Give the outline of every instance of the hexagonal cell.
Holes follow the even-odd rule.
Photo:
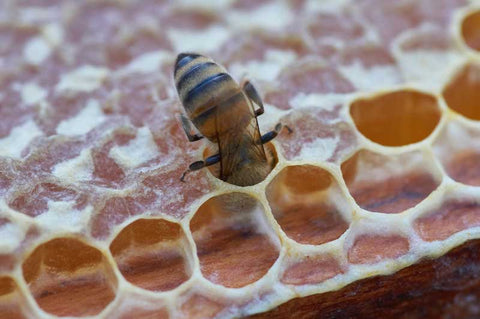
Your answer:
[[[110,246],[110,250],[122,274],[129,282],[142,288],[154,291],[163,291],[170,290],[175,288],[190,278],[191,272],[187,261],[190,248],[180,225],[161,219],[139,219],[126,226],[116,237],[112,242]]]
[[[373,212],[388,213],[399,213],[413,207],[429,196],[429,194],[437,188],[442,179],[441,174],[432,163],[432,159],[420,151],[416,151],[388,156],[365,150],[361,150],[341,165],[342,174],[350,193],[360,207]]]
[[[480,100],[480,64],[467,64],[457,72],[457,73],[453,78],[450,83],[447,84],[442,93],[449,108],[466,117],[473,120],[480,120],[480,109],[477,102]]]
[[[336,239],[342,235],[348,228],[347,216],[352,212],[334,177],[327,170],[311,165],[299,165],[284,168],[271,182],[266,189],[267,198],[275,218],[287,235],[298,243],[319,245]]]
[[[254,282],[264,276],[279,256],[279,241],[266,220],[264,209],[256,199],[243,193],[234,192],[211,198],[200,207],[190,222],[190,227],[196,246],[202,274],[210,281],[227,287],[238,288]]]
[[[379,262],[386,259],[394,259],[404,255],[409,251],[410,245],[408,239],[402,236],[394,234],[390,235],[366,234],[362,234],[356,237],[352,245],[348,250],[348,261],[354,264],[371,264]]]
[[[429,242],[433,241],[446,239],[456,233],[469,228],[480,226],[480,200],[476,198],[470,198],[454,193],[448,195],[438,206],[422,214],[419,218],[414,221],[413,226],[422,239]]]
[[[6,276],[0,276],[0,318],[9,318],[14,319],[27,318],[22,312],[22,308],[26,308],[25,307],[26,300],[21,296],[16,283],[13,278]]]
[[[350,106],[350,113],[355,124],[359,131],[367,138],[376,143],[386,146],[401,146],[421,141],[431,134],[440,120],[441,114],[436,98],[432,95],[411,90],[401,90],[393,92],[380,94],[367,98],[358,99],[352,102]]]
[[[110,265],[101,251],[74,238],[56,238],[40,245],[32,252],[22,265],[23,275],[35,300],[44,311],[59,316],[86,316],[98,314],[114,299],[117,282]]]
[[[181,305],[180,310],[182,314],[182,318],[199,318],[197,319],[206,318],[215,318],[225,307],[225,305],[218,301],[214,300],[210,297],[208,297],[198,293],[194,293]]]
[[[468,127],[455,120],[450,120],[443,129],[441,133],[438,137],[433,146],[434,152],[436,156],[441,162],[449,176],[456,181],[465,184],[475,186],[480,186],[480,130],[475,127]]]
[[[480,49],[480,9],[472,12],[463,18],[461,25],[461,34],[463,39],[468,46],[473,49],[479,51]]]
[[[305,256],[302,260],[291,263],[284,272],[282,276],[281,281],[286,284],[296,285],[317,284],[334,277],[339,274],[344,273],[344,269],[343,268],[336,258],[330,255],[320,255],[318,256]]]

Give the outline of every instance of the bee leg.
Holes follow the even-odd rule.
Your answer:
[[[199,134],[191,133],[192,131],[192,127],[190,121],[184,116],[186,115],[181,114],[180,116],[181,118],[182,126],[189,141],[192,142],[197,141],[203,138],[203,136]]]
[[[254,86],[248,81],[246,81],[243,86],[243,89],[245,93],[250,99],[252,101],[259,106],[259,109],[255,110],[255,116],[258,116],[263,114],[264,112],[264,108],[262,100]]]
[[[273,131],[268,132],[261,136],[261,144],[265,144],[269,142],[275,138],[278,135],[282,128],[286,128],[288,131],[290,135],[293,131],[290,127],[286,125],[282,125],[281,123],[277,123]]]
[[[188,169],[183,173],[180,179],[183,182],[185,182],[184,179],[187,173],[201,169],[205,167],[213,165],[219,162],[221,158],[220,154],[216,154],[209,157],[204,161],[197,161],[190,164]]]

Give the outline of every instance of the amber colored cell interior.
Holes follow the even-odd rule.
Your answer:
[[[408,91],[404,90],[380,95],[366,99],[359,99],[353,102],[350,107],[350,113],[357,128],[363,135],[374,142],[387,146],[401,146],[421,141],[430,135],[440,120],[441,114],[436,99],[430,95],[414,91]]]
[[[23,263],[23,275],[35,300],[44,311],[59,316],[84,316],[97,314],[101,311],[114,299],[116,282],[109,264],[99,250],[76,239],[70,238],[56,238],[37,247]]]
[[[111,243],[110,249],[119,268],[123,276],[131,283],[145,289],[156,291],[163,291],[170,290],[175,288],[190,278],[190,273],[187,269],[187,264],[184,253],[183,244],[186,242],[181,228],[178,224],[161,219],[139,219],[124,228]]]
[[[5,276],[4,277],[0,277],[0,298],[3,296],[7,295],[14,292],[16,290],[16,286],[15,282],[11,277]]]
[[[393,176],[385,174],[384,179],[374,180],[356,180],[356,174],[368,175],[370,173],[366,171],[358,172],[357,167],[361,159],[361,151],[342,164],[341,168],[343,176],[350,193],[358,205],[364,209],[375,212],[388,213],[399,213],[405,210],[413,207],[423,200],[433,191],[438,187],[439,183],[430,173],[426,171],[416,170]],[[389,160],[385,157],[385,161]]]
[[[480,11],[476,11],[471,14],[465,17],[462,23],[461,28],[462,36],[464,40],[468,46],[475,50],[480,50]]]
[[[22,307],[21,302],[23,301],[19,297],[17,291],[17,286],[15,282],[12,278],[7,276],[2,276],[4,277],[0,277],[0,318],[7,318],[11,319],[24,318],[21,308]]]
[[[287,268],[282,276],[281,281],[286,284],[296,285],[313,284],[320,283],[337,275],[344,272],[338,261],[331,256],[314,256],[312,257],[308,257],[298,262],[294,263]]]
[[[448,106],[448,107],[457,112],[470,119],[476,120],[480,120],[480,108],[478,104],[480,100],[480,65],[470,64],[465,66],[443,90],[443,95]]]
[[[385,259],[397,258],[405,254],[409,251],[409,243],[408,239],[397,235],[372,235],[364,234],[366,235],[361,235],[356,238],[353,244],[348,251],[348,260],[354,264],[370,264],[379,262]]]
[[[446,202],[439,208],[425,214],[414,222],[414,228],[419,234],[421,238],[427,241],[443,240],[460,231],[473,227],[480,226],[480,204],[471,200],[451,200]]]
[[[335,204],[329,197],[333,195],[342,196],[339,191],[337,183],[329,172],[321,168],[309,165],[290,166],[283,169],[272,181],[267,187],[266,194],[274,217],[288,236],[298,242],[306,244],[321,244],[338,238],[347,230],[348,224],[344,219]]]
[[[466,150],[454,155],[447,165],[446,169],[449,176],[453,179],[461,183],[474,186],[480,186],[480,153],[470,150]]]
[[[241,287],[256,281],[264,276],[278,257],[279,250],[272,240],[270,231],[264,228],[266,224],[263,220],[265,213],[257,200],[243,193],[231,193],[208,199],[198,210],[190,222],[190,226],[196,246],[202,274],[210,281],[228,287]]]

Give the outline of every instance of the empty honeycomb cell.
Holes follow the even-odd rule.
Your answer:
[[[475,50],[480,51],[480,10],[477,10],[464,17],[461,23],[461,33],[463,40],[469,47]]]
[[[180,225],[161,219],[138,219],[124,228],[122,230],[111,243],[110,250],[122,274],[129,282],[142,288],[154,291],[164,291],[173,289],[189,279],[190,275],[190,270],[186,259],[189,249],[188,245]]]
[[[265,213],[263,208],[257,200],[247,194],[234,192],[211,198],[200,207],[190,222],[190,227],[196,246],[202,274],[210,281],[227,287],[238,288],[254,282],[264,276],[279,256],[278,240],[265,219]]]
[[[443,90],[443,96],[449,108],[466,117],[473,120],[480,120],[480,109],[478,106],[478,102],[480,99],[480,64],[467,64],[457,72],[457,73],[450,82],[446,86]]]
[[[344,216],[350,214],[350,210],[342,193],[334,177],[327,170],[311,165],[299,165],[285,167],[270,183],[266,189],[267,198],[275,218],[287,236],[300,243],[317,245],[334,240],[341,236],[348,229],[348,222]]]
[[[437,188],[441,181],[440,173],[431,162],[432,159],[421,152],[417,151],[388,156],[366,150],[361,150],[341,165],[342,173],[349,192],[359,206],[366,210],[383,213],[399,213],[416,205],[426,198]]]
[[[76,239],[70,238],[56,238],[42,244],[31,253],[22,265],[23,275],[35,300],[44,311],[59,316],[85,316],[98,314],[114,299],[117,282],[109,263],[99,250]]]
[[[203,318],[213,318],[217,316],[226,306],[220,302],[214,300],[210,298],[197,293],[193,293],[181,306],[181,310],[182,318],[200,319]]]
[[[407,238],[397,235],[386,235],[362,234],[355,238],[353,245],[348,250],[348,261],[354,264],[372,264],[388,259],[394,259],[405,255],[409,250],[410,245]]]
[[[290,264],[283,274],[281,280],[284,284],[296,285],[315,284],[320,283],[344,272],[344,270],[338,261],[332,256],[327,255],[323,256],[306,256],[303,260]]]
[[[22,313],[22,303],[25,302],[20,294],[18,290],[17,285],[14,280],[10,277],[6,276],[0,276],[0,318],[18,319],[26,317]]]
[[[443,240],[460,231],[474,227],[480,226],[480,205],[477,200],[465,198],[464,199],[458,198],[456,199],[447,199],[440,206],[425,213],[414,222],[414,227],[420,237],[426,241],[430,241]]]
[[[440,160],[446,171],[449,176],[456,181],[465,184],[475,186],[480,186],[480,131],[476,126],[468,127],[456,120],[451,120],[445,126],[435,142],[433,146],[436,157]]]
[[[434,96],[414,90],[400,90],[388,93],[383,93],[366,98],[361,98],[353,101],[350,106],[350,113],[355,124],[359,131],[367,138],[376,143],[386,146],[401,146],[421,141],[431,134],[439,122],[441,115],[437,100]]]

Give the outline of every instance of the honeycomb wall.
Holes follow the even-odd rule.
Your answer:
[[[480,114],[476,105],[480,84],[480,8],[475,1],[445,0],[439,6],[435,0],[407,1],[218,1],[207,5],[202,1],[60,1],[8,1],[0,4],[0,137],[0,317],[15,318],[99,317],[107,318],[233,318],[270,310],[292,299],[336,290],[360,280],[377,275],[394,273],[427,257],[437,257],[469,240],[480,238],[480,141]],[[212,151],[207,142],[188,143],[177,117],[181,109],[173,84],[172,69],[177,52],[194,51],[207,54],[226,67],[236,80],[252,79],[265,101],[265,114],[258,118],[262,134],[281,122],[294,131],[283,130],[269,147],[277,158],[276,166],[262,183],[244,188],[222,182],[206,169],[189,174],[183,184],[179,178],[188,165]]]

